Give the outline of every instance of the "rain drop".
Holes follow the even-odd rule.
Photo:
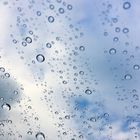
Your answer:
[[[140,66],[136,64],[133,66],[134,71],[135,70],[139,70],[140,68]]]
[[[49,48],[53,47],[52,46],[51,43],[46,43],[46,47]]]
[[[81,51],[85,51],[85,47],[84,46],[80,46],[79,49]]]
[[[25,40],[26,42],[30,44],[31,42],[32,44],[32,39],[30,37],[26,37]]]
[[[123,7],[123,9],[127,10],[127,8],[128,10],[131,6],[130,2],[124,2]]]
[[[45,140],[45,136],[44,133],[40,132],[36,134],[36,139],[39,140]]]
[[[45,59],[44,55],[40,54],[39,53],[36,57],[37,61],[41,63],[45,61]]]
[[[129,29],[127,28],[123,28],[123,33],[125,33],[125,34],[129,32]]]
[[[68,4],[67,7],[68,10],[72,10],[72,5]]]
[[[124,77],[125,80],[131,80],[132,79],[132,75],[128,74],[127,73]]]
[[[63,8],[59,8],[59,13],[62,14],[64,13],[64,9]]]
[[[84,92],[88,95],[92,94],[92,91],[89,89],[88,89]]]
[[[51,4],[49,7],[52,11],[54,9],[54,5]]]
[[[111,48],[109,51],[110,54],[112,55],[116,54],[116,49],[115,48]]]
[[[49,16],[48,19],[49,22],[52,23],[54,22],[54,17],[53,16]]]
[[[41,12],[39,11],[37,11],[37,16],[41,16]]]
[[[7,103],[3,103],[5,104],[2,104],[1,108],[2,106],[2,109],[10,111],[11,110],[11,106]]]

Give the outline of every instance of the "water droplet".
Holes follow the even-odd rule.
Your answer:
[[[13,43],[16,44],[17,42],[17,40],[13,39]]]
[[[84,72],[82,71],[79,72],[80,75],[84,75]]]
[[[51,3],[49,7],[52,11],[54,9],[54,5],[52,4]]]
[[[0,123],[0,127],[4,127],[4,125],[1,121]]]
[[[33,35],[33,31],[29,31],[29,34]]]
[[[120,28],[118,27],[116,27],[115,30],[116,32],[120,32]]]
[[[116,49],[115,48],[111,48],[109,51],[110,54],[112,55],[116,54]]]
[[[129,9],[131,7],[131,3],[129,2],[124,2],[123,7],[125,10]]]
[[[124,79],[129,80],[133,79],[132,78],[132,75],[128,74],[127,73],[124,77]]]
[[[136,64],[133,66],[134,71],[135,70],[139,70],[140,68],[140,66]]]
[[[23,47],[27,46],[27,43],[23,41],[22,44],[22,46],[25,46]]]
[[[123,33],[125,33],[125,34],[129,32],[129,29],[127,28],[123,28]]]
[[[61,3],[63,1],[61,0],[57,0],[58,3]]]
[[[104,36],[108,36],[108,32],[104,32]]]
[[[81,51],[85,51],[85,47],[84,46],[80,46],[79,49]]]
[[[64,79],[63,84],[67,84],[67,80],[66,82]]]
[[[5,75],[5,77],[9,78],[10,76],[10,74],[8,73],[3,74]]]
[[[26,37],[25,40],[26,42],[30,44],[31,42],[32,44],[32,39],[30,37]]]
[[[41,54],[38,54],[36,57],[37,61],[41,63],[45,61],[45,57]]]
[[[53,47],[52,46],[51,43],[46,43],[46,47],[49,48]]]
[[[92,94],[92,91],[89,89],[88,89],[84,92],[88,95]]]
[[[1,67],[0,66],[0,71],[3,72],[5,72],[5,68]]]
[[[123,53],[125,55],[128,53],[127,50],[124,50]]]
[[[39,11],[37,11],[37,16],[41,16],[41,12]]]
[[[62,14],[64,13],[64,9],[63,8],[59,8],[59,13]]]
[[[119,40],[119,38],[118,37],[114,37],[113,40],[114,42],[118,42]]]
[[[5,99],[2,97],[0,97],[0,100],[3,101]]]
[[[52,23],[54,22],[54,17],[53,16],[49,16],[48,19],[49,22]]]
[[[68,10],[72,10],[72,5],[68,4],[67,7]]]
[[[45,140],[45,136],[44,133],[40,132],[39,131],[36,135],[36,139],[39,140]]]
[[[27,133],[28,135],[32,135],[32,131],[28,131]]]
[[[14,93],[16,96],[18,93],[18,91],[15,90]]]
[[[113,22],[113,23],[117,23],[118,21],[118,19],[116,18],[112,18]]]
[[[3,103],[5,104],[2,104],[1,108],[2,106],[2,109],[10,111],[8,110],[11,110],[11,106],[7,103]]]
[[[67,115],[66,114],[65,119],[70,119],[70,117],[71,116]]]
[[[96,118],[95,117],[91,117],[90,120],[92,122],[96,122]]]

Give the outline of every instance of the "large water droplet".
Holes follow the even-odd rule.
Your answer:
[[[111,48],[109,51],[110,54],[112,55],[116,54],[116,49],[115,48]]]
[[[48,19],[49,22],[52,23],[54,22],[54,17],[53,16],[49,16]]]
[[[44,133],[40,132],[39,131],[36,135],[36,139],[39,140],[45,140],[45,136]]]
[[[25,40],[27,43],[32,43],[32,41],[31,37],[26,37]]]
[[[45,61],[45,59],[44,55],[40,54],[39,53],[36,57],[37,61],[41,63]]]
[[[123,7],[125,10],[129,9],[131,7],[131,3],[129,2],[124,2]]]
[[[2,104],[1,108],[2,106],[2,109],[10,111],[8,110],[11,110],[11,106],[7,103],[3,103],[5,104]]]
[[[127,73],[124,77],[125,80],[131,80],[132,79],[132,75],[128,74]]]
[[[140,66],[136,64],[133,66],[134,71],[135,70],[139,70],[140,68]]]

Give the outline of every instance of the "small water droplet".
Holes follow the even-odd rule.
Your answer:
[[[27,44],[24,40],[22,43],[22,47],[23,45],[24,47],[28,45]]]
[[[54,9],[54,5],[52,4],[51,3],[49,7],[52,11]]]
[[[80,71],[79,73],[80,75],[84,75],[84,71]]]
[[[92,94],[92,91],[89,89],[88,89],[84,92],[88,95]]]
[[[64,9],[63,8],[59,8],[59,13],[62,14],[64,13]]]
[[[129,2],[124,2],[123,7],[123,9],[127,10],[128,9],[131,7],[131,3]]]
[[[118,37],[114,37],[113,40],[114,42],[118,42],[119,40],[119,38]]]
[[[52,46],[51,43],[46,43],[46,47],[49,48],[53,47]]]
[[[10,76],[10,74],[8,73],[3,74],[5,75],[5,77],[9,78]]]
[[[5,68],[1,67],[0,66],[0,71],[3,72],[5,72]]]
[[[40,54],[39,53],[36,57],[37,61],[41,63],[45,61],[45,59],[44,55]]]
[[[63,1],[61,0],[57,0],[58,3],[61,3]]]
[[[85,51],[85,47],[84,46],[80,46],[79,49],[81,51]]]
[[[52,23],[54,22],[54,17],[53,16],[49,16],[48,19],[49,22]]]
[[[120,28],[118,27],[116,27],[115,30],[116,32],[120,32]]]
[[[37,11],[37,16],[41,16],[41,12],[39,11]]]
[[[30,44],[31,42],[32,44],[32,40],[31,37],[27,37],[26,36],[25,41]]]
[[[66,114],[65,119],[70,119],[70,117],[71,116],[67,115]]]
[[[32,135],[32,131],[28,131],[27,133],[28,135]]]
[[[90,120],[92,122],[96,122],[96,118],[95,117],[91,117]]]

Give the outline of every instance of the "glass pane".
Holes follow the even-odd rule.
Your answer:
[[[136,0],[81,0],[0,0],[0,92],[0,140],[93,140],[140,140],[140,103],[139,99],[140,89],[140,55],[139,40],[140,24],[139,20],[140,10],[140,1]]]

